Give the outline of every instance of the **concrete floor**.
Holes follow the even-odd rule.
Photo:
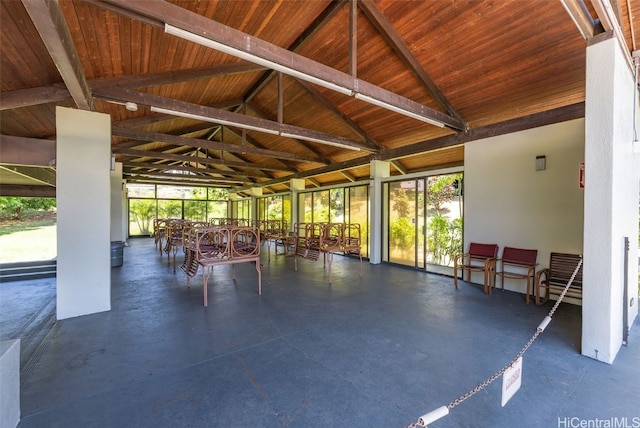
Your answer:
[[[416,421],[419,416],[455,400],[508,364],[527,342],[550,308],[524,304],[523,295],[497,291],[490,297],[483,294],[480,285],[463,283],[457,291],[450,278],[387,265],[364,265],[364,275],[359,277],[357,259],[335,257],[333,283],[329,286],[322,262],[302,260],[294,273],[292,258],[263,256],[263,296],[257,296],[257,275],[253,265],[238,265],[236,281],[231,280],[231,266],[217,267],[209,283],[209,307],[202,306],[202,278],[199,273],[188,290],[182,272],[173,273],[165,258],[161,260],[150,239],[137,239],[124,249],[124,266],[112,268],[112,311],[101,313],[41,325],[49,332],[30,358],[24,358],[21,379],[21,428],[50,427],[403,427]],[[597,420],[622,421],[640,427],[640,327],[636,321],[627,347],[622,347],[613,366],[580,355],[580,307],[562,304],[546,330],[524,355],[522,387],[505,407],[501,407],[501,378],[455,407],[432,427],[571,427]],[[48,317],[35,313],[49,310],[55,279],[1,284],[3,338],[25,334],[25,320]],[[26,300],[22,293],[34,293],[37,297]]]

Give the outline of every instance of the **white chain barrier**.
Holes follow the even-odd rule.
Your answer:
[[[522,357],[527,350],[550,323],[552,318],[574,280],[582,264],[582,258],[581,256],[579,262],[561,294],[548,314],[539,325],[533,335],[511,362],[486,380],[468,392],[453,401],[446,406],[442,406],[425,414],[418,418],[417,422],[408,425],[407,428],[427,427],[431,423],[436,421],[448,415],[450,410],[462,403],[464,401],[483,389],[500,377],[510,368],[515,364],[518,359]]]

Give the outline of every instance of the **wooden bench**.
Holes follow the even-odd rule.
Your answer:
[[[207,283],[214,266],[232,264],[232,277],[235,281],[235,264],[254,262],[258,275],[258,294],[261,295],[260,233],[259,228],[244,226],[216,226],[203,228],[193,228],[187,232],[185,239],[185,260],[181,268],[187,276],[187,286],[189,286],[189,279],[195,276],[200,265],[203,269],[203,290],[204,306],[208,305]]]
[[[491,281],[495,277],[494,273],[499,246],[496,244],[488,244],[471,242],[467,253],[459,254],[454,257],[454,283],[457,290],[458,286],[458,270],[461,270],[464,280],[464,271],[468,272],[468,277],[467,281],[471,283],[471,272],[483,272],[483,287],[485,294],[490,294]]]
[[[552,253],[550,255],[550,262],[549,267],[542,270],[536,274],[535,289],[535,301],[536,305],[541,305],[545,303],[549,300],[550,295],[560,295],[571,278],[582,257],[582,255],[562,253]],[[582,299],[582,264],[567,292],[566,296],[578,299]],[[540,294],[544,290],[544,297]]]
[[[517,279],[522,279],[526,280],[526,303],[529,304],[530,300],[530,296],[533,292],[533,287],[535,276],[535,272],[537,264],[537,255],[538,251],[534,249],[525,249],[510,247],[504,247],[501,258],[497,260],[495,274],[501,278],[501,289],[504,290],[504,278]],[[493,282],[495,288],[495,278]]]

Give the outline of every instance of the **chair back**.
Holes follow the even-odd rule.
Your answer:
[[[576,254],[556,253],[551,253],[550,260],[548,282],[551,284],[558,284],[564,286],[570,279],[582,256]],[[582,264],[577,273],[571,286],[573,288],[582,288]]]
[[[537,255],[538,251],[535,249],[525,249],[510,247],[505,247],[503,251],[502,258],[503,263],[519,265],[526,266],[532,266],[536,264],[537,260]]]
[[[471,242],[469,249],[469,256],[472,258],[481,259],[496,258],[498,253],[499,248],[497,244],[489,244],[477,243]]]

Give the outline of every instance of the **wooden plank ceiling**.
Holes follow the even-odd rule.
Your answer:
[[[630,54],[637,49],[639,0],[573,0],[501,1],[293,0],[267,1],[25,0],[1,2],[0,20],[2,24],[0,117],[2,188],[28,191],[25,176],[34,175],[34,185],[54,187],[51,175],[55,170],[55,108],[59,105],[103,112],[112,116],[112,150],[130,182],[184,183],[228,187],[240,192],[261,185],[267,193],[287,190],[290,177],[304,178],[314,186],[367,179],[371,159],[392,160],[394,175],[463,164],[463,144],[486,137],[584,116],[585,54],[587,40],[607,31],[619,35]],[[14,181],[10,172],[20,170]]]

